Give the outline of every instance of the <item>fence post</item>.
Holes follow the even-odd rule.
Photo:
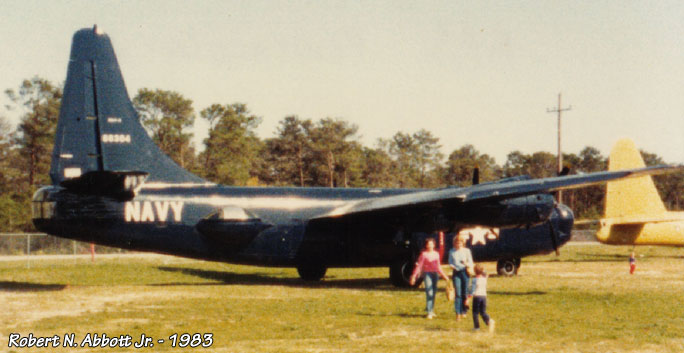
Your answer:
[[[31,233],[27,234],[27,268],[30,268],[30,249],[31,237]]]

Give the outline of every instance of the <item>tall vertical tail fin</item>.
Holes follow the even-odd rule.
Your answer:
[[[128,95],[110,39],[106,34],[101,33],[95,28],[78,30],[73,37],[69,64],[57,129],[50,173],[53,184],[79,184],[77,180],[83,176],[89,176],[82,184],[90,184],[94,181],[103,180],[111,180],[111,175],[146,175],[148,181],[180,183],[193,182],[202,182],[203,180],[180,167],[161,151],[149,137],[143,127]]]
[[[605,210],[604,218],[621,218],[638,216],[643,217],[662,215],[667,212],[650,175],[641,177],[631,178],[608,182],[607,187]],[[645,167],[645,164],[633,141],[626,139],[622,139],[616,143],[611,152],[609,160],[609,171],[614,171],[626,169]]]

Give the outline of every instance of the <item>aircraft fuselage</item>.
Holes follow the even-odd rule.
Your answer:
[[[561,245],[568,240],[573,220],[571,211],[562,204],[549,208],[549,195],[535,195],[502,201],[498,208],[487,203],[486,209],[474,210],[445,207],[446,213],[417,209],[413,215],[387,212],[386,217],[362,214],[349,218],[325,217],[351,202],[362,202],[371,198],[410,193],[420,191],[413,189],[295,188],[229,187],[212,185],[149,185],[142,187],[133,199],[121,201],[111,197],[75,193],[58,186],[43,187],[34,196],[34,223],[39,230],[62,237],[127,249],[162,253],[200,259],[257,265],[280,266],[296,266],[303,261],[322,261],[326,267],[386,266],[399,259],[410,258],[423,243],[416,231],[451,232],[482,222],[477,219],[488,216],[488,227],[504,226],[495,238],[471,239],[471,244],[476,260],[487,261],[546,253],[553,250],[546,221],[549,216],[560,235]],[[510,224],[511,215],[524,216],[532,213],[542,213],[537,223]]]

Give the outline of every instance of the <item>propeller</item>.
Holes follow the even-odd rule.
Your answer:
[[[550,219],[547,221],[549,226],[551,237],[552,245],[555,252],[558,257],[560,254],[558,249],[558,245],[560,241],[559,238],[558,233]]]
[[[474,170],[473,168],[472,185],[476,185],[479,184],[479,165],[475,165]]]

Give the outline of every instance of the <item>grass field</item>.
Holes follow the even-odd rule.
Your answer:
[[[515,278],[492,277],[489,282],[488,312],[497,322],[496,334],[472,333],[472,319],[455,322],[451,305],[440,291],[436,305],[438,317],[432,321],[424,318],[424,291],[416,289],[396,289],[388,283],[386,268],[329,270],[324,281],[314,284],[302,283],[293,269],[248,267],[159,256],[98,257],[93,264],[88,258],[33,260],[28,269],[26,261],[0,261],[0,351],[27,352],[93,351],[88,348],[8,348],[8,334],[47,336],[75,333],[77,343],[88,333],[106,333],[109,337],[129,334],[136,340],[142,334],[168,340],[145,351],[174,351],[167,338],[174,333],[213,333],[213,345],[210,349],[194,348],[214,352],[424,352],[460,350],[502,352],[684,352],[684,248],[637,247],[639,255],[636,275],[629,275],[627,257],[631,248],[594,245],[570,245],[563,247],[561,257],[549,256],[525,258],[519,276]],[[125,348],[101,348],[94,351],[132,351]],[[487,264],[488,272],[495,273],[494,264]]]

